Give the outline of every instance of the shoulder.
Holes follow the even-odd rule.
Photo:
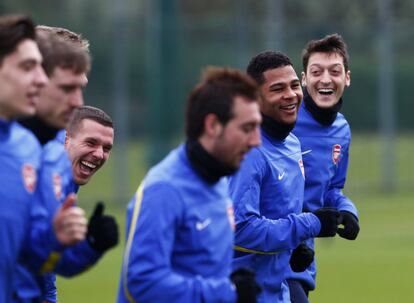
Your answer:
[[[337,117],[333,125],[336,130],[336,131],[340,137],[350,137],[351,135],[350,125],[349,124],[344,115],[340,113],[338,113]]]
[[[28,130],[15,121],[11,126],[11,134],[8,148],[10,152],[17,157],[26,158],[35,158],[40,157],[42,148],[36,137]]]
[[[65,163],[68,159],[68,156],[63,144],[58,140],[56,139],[47,143],[43,148],[43,161],[55,163],[56,162],[65,161]]]

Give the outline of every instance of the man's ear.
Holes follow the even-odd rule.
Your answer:
[[[207,115],[204,120],[204,133],[210,137],[216,137],[221,134],[223,126],[221,122],[219,120],[216,114],[211,113]]]
[[[349,87],[351,84],[351,72],[349,69],[346,73],[345,78],[346,76],[346,87]]]
[[[64,147],[67,148],[69,143],[69,139],[70,141],[69,136],[67,130],[66,132],[64,144]]]
[[[301,83],[302,87],[305,87],[306,85],[306,76],[305,72],[301,72]]]

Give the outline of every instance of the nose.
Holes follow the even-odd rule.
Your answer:
[[[40,66],[37,67],[35,75],[34,80],[35,85],[39,87],[43,87],[47,84],[49,80],[44,71],[42,67]]]
[[[331,78],[328,71],[326,69],[322,74],[321,78],[321,82],[325,84],[329,84],[331,82]]]
[[[260,127],[258,126],[257,126],[254,131],[251,135],[249,143],[249,145],[251,148],[256,147],[260,145],[261,145]]]
[[[83,92],[81,88],[76,88],[76,89],[73,93],[71,97],[70,102],[71,106],[76,107],[74,108],[78,107],[83,106],[84,102],[83,97]]]
[[[287,99],[295,98],[297,94],[296,93],[291,87],[288,87],[286,91],[285,90],[284,98]]]
[[[102,146],[100,146],[96,148],[95,149],[92,154],[93,156],[94,157],[101,160],[104,158],[104,151]]]

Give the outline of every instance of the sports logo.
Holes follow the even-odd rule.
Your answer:
[[[24,164],[22,167],[22,172],[23,182],[26,189],[29,193],[33,193],[36,186],[36,181],[37,175],[36,177],[36,172],[33,166],[29,164]]]
[[[303,161],[302,159],[299,159],[298,162],[303,178],[305,178],[305,173]]]
[[[234,213],[234,209],[232,204],[230,204],[227,208],[227,213],[229,222],[231,227],[234,232],[235,229],[235,222]]]
[[[52,180],[53,184],[53,188],[55,196],[57,200],[60,200],[62,195],[62,183],[61,176],[57,173],[53,173]]]
[[[204,229],[212,223],[211,219],[209,218],[205,219],[207,220],[201,221],[197,221],[196,224],[196,228],[199,232],[200,231]]]
[[[337,165],[340,159],[341,151],[341,145],[337,144],[335,144],[334,146],[333,144],[332,153],[332,159],[334,164]]]

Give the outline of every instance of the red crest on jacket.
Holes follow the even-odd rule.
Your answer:
[[[36,171],[32,165],[28,164],[23,164],[22,169],[22,171],[23,183],[26,189],[29,193],[33,193],[35,189],[36,185],[36,181],[37,177],[36,175]]]
[[[341,145],[337,144],[335,144],[332,149],[332,159],[334,164],[337,165],[340,159],[341,151]]]

